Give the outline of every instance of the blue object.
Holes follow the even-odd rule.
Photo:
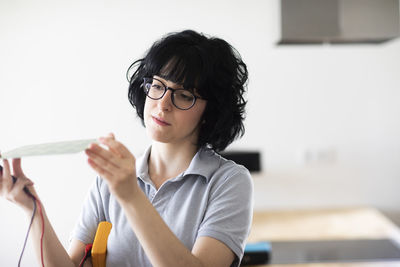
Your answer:
[[[262,242],[250,243],[246,244],[244,252],[246,253],[261,252],[266,252],[264,251],[270,252],[271,248],[271,244],[270,243],[265,241],[260,241]]]

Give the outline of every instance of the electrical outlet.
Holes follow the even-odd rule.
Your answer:
[[[337,158],[337,154],[335,149],[327,147],[328,148],[309,148],[303,149],[301,153],[300,154],[300,162],[303,164],[331,164],[336,162]]]

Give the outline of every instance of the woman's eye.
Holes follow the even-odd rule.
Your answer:
[[[153,84],[152,87],[152,89],[159,90],[163,90],[163,87],[162,86],[157,84]]]
[[[193,101],[193,95],[188,92],[179,92],[178,95],[179,98],[186,101]]]

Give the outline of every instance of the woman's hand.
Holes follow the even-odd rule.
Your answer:
[[[30,214],[34,208],[34,204],[31,196],[27,194],[24,190],[24,188],[28,189],[31,194],[37,198],[38,197],[33,186],[33,182],[29,179],[26,176],[23,172],[21,166],[21,159],[12,159],[13,176],[17,178],[15,184],[12,177],[10,165],[8,160],[3,159],[3,170],[0,174],[0,196],[5,198],[21,207]]]
[[[114,134],[109,134],[108,136],[99,138],[99,143],[107,147],[107,150],[95,143],[92,143],[85,151],[88,157],[88,163],[102,178],[106,180],[112,194],[120,200],[127,200],[134,195],[138,187],[136,177],[135,158],[123,144],[115,140]]]

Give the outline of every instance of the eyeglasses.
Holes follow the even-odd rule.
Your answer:
[[[167,90],[172,90],[171,98],[173,105],[179,109],[183,110],[187,110],[194,106],[196,99],[203,99],[203,98],[195,95],[190,91],[186,89],[175,89],[168,87],[161,81],[155,78],[143,78],[143,88],[146,95],[150,98],[154,100],[158,100],[162,98],[166,94]]]

